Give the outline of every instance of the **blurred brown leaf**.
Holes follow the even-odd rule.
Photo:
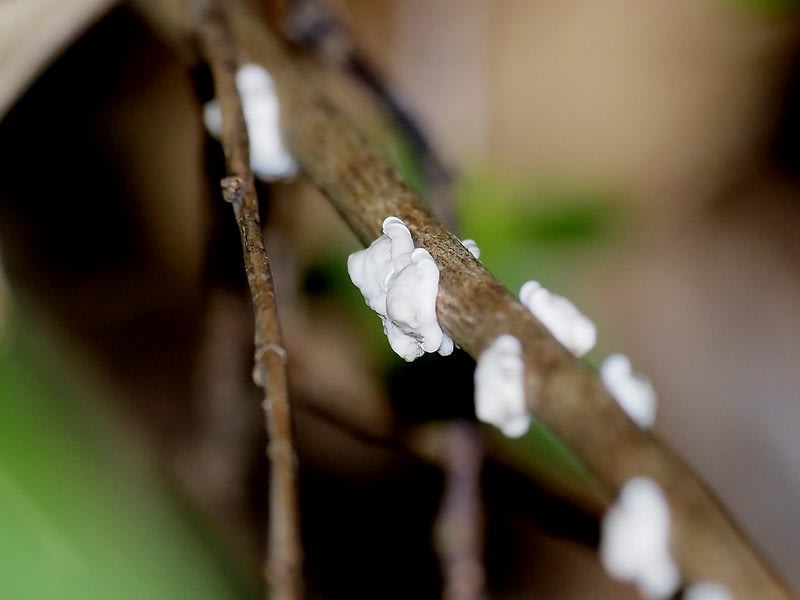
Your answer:
[[[58,55],[66,47],[114,5],[117,0],[3,0],[0,4],[0,119],[36,78]]]

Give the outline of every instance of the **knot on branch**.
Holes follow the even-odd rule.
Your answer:
[[[240,175],[231,175],[222,179],[220,183],[224,200],[229,203],[234,204],[240,204],[245,193],[246,182]]]

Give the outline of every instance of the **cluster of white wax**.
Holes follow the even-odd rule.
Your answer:
[[[680,582],[680,574],[669,552],[669,527],[670,523],[669,506],[659,486],[650,479],[638,477],[628,481],[622,489],[616,502],[606,513],[603,519],[600,552],[601,561],[608,572],[614,577],[634,583],[642,595],[648,598],[667,598],[673,595]]]
[[[522,287],[519,295],[521,303],[526,306],[560,343],[576,356],[582,356],[588,352],[594,347],[596,340],[596,329],[594,323],[579,311],[571,301],[564,297],[551,292],[535,281],[528,281]]]
[[[651,384],[648,379],[633,372],[628,358],[621,354],[613,354],[605,359],[600,369],[601,378],[605,386],[621,407],[641,428],[650,428],[654,423],[657,404],[657,399]]]
[[[382,319],[385,333],[393,350],[407,361],[412,361],[427,352],[438,352],[444,356],[453,352],[453,341],[442,330],[436,317],[436,299],[438,292],[439,268],[427,250],[415,247],[410,232],[403,222],[398,217],[388,217],[383,224],[383,234],[367,248],[350,255],[348,259],[348,272],[353,283],[359,288],[366,302]]]
[[[524,369],[521,344],[518,339],[511,335],[500,335],[480,356],[474,373],[475,389],[475,409],[477,418],[483,422],[495,425],[508,437],[519,437],[526,433],[532,420],[525,402]]]
[[[237,71],[235,79],[240,96],[250,144],[250,162],[255,176],[264,181],[270,181],[290,178],[296,174],[297,168],[294,160],[284,146],[280,132],[279,111],[279,103],[272,78],[266,70],[257,64],[245,64]],[[216,99],[207,103],[204,108],[204,120],[206,128],[216,139],[221,137],[223,127],[221,109]]]

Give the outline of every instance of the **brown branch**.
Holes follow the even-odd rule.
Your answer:
[[[485,577],[482,560],[483,532],[480,485],[480,475],[483,456],[480,432],[476,424],[462,421],[443,426],[445,437],[444,459],[445,487],[438,517],[435,525],[436,545],[439,555],[444,581],[443,600],[477,600],[485,597]]]
[[[238,64],[236,46],[227,27],[223,12],[212,8],[201,22],[199,31],[202,50],[211,70],[223,120],[222,142],[229,174],[221,183],[223,198],[232,205],[240,232],[246,272],[255,314],[255,364],[253,374],[254,382],[265,390],[264,410],[269,439],[268,455],[271,461],[267,579],[271,589],[267,596],[283,600],[299,600],[302,595],[301,567],[302,555],[300,545],[296,466],[292,440],[292,425],[285,366],[286,356],[282,343],[269,261],[264,247],[253,175],[249,163],[249,141],[240,98],[235,82],[235,72]]]

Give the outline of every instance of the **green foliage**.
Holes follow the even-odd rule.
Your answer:
[[[619,239],[624,227],[624,215],[619,197],[607,191],[575,184],[535,186],[520,184],[492,174],[479,174],[464,181],[459,190],[459,210],[463,236],[475,238],[482,251],[481,259],[490,270],[513,291],[517,291],[523,281],[536,279],[548,287],[557,283],[576,261],[591,255]]]
[[[132,448],[121,441],[116,424],[82,410],[83,402],[72,390],[64,373],[43,368],[24,344],[0,341],[0,597],[18,600],[152,599],[217,599],[254,597],[254,593],[233,574],[230,566],[212,547],[155,477],[130,457]]]
[[[406,184],[416,193],[424,197],[423,169],[420,157],[412,150],[410,142],[399,132],[386,132],[372,140],[381,150],[388,160],[401,176]]]
[[[760,9],[771,10],[781,10],[792,9],[800,6],[800,0],[735,0],[739,4],[744,4],[748,6],[753,6]]]

